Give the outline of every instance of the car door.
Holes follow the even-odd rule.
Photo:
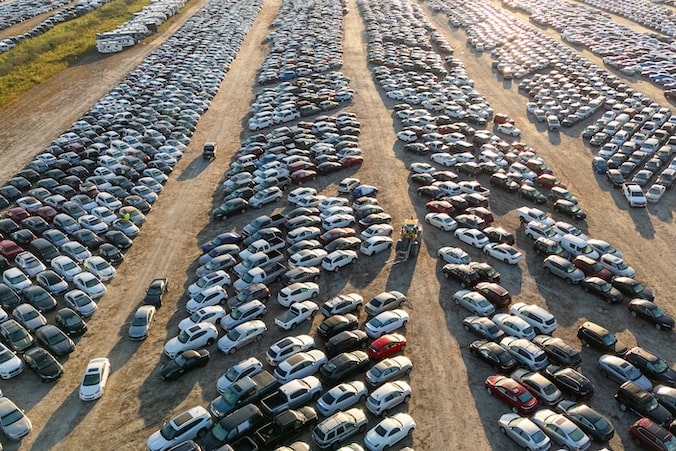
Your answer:
[[[190,341],[189,339],[189,344],[195,344],[199,343],[204,340],[203,336],[206,334],[206,330],[201,330],[191,336]]]

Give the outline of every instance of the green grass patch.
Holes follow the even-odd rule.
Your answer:
[[[0,54],[0,108],[3,108],[27,91],[76,62],[89,52],[95,51],[96,34],[112,30],[132,17],[133,13],[137,12],[150,3],[150,0],[112,0],[111,2],[81,17],[57,25],[45,34],[24,40],[10,51]]]

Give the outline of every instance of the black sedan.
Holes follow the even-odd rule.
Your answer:
[[[143,304],[152,305],[159,308],[162,304],[163,297],[168,291],[168,278],[155,278],[151,283],[149,287],[143,300]]]
[[[95,233],[93,231],[86,229],[81,229],[76,231],[71,234],[72,238],[92,250],[98,249],[105,241]]]
[[[443,266],[442,271],[443,275],[448,279],[452,278],[458,281],[463,288],[475,286],[480,280],[480,276],[471,266],[462,264],[447,264]]]
[[[108,243],[113,245],[119,249],[125,250],[131,247],[133,243],[131,239],[126,235],[122,232],[118,230],[110,230],[104,234],[103,237]]]
[[[469,266],[479,275],[481,281],[493,282],[494,283],[499,283],[501,277],[500,273],[495,270],[490,264],[482,262],[470,262]]]
[[[75,344],[64,332],[54,325],[48,324],[39,328],[35,333],[35,337],[39,343],[56,356],[61,356],[69,354],[74,350]]]
[[[198,350],[188,350],[183,352],[162,366],[160,376],[164,380],[168,381],[177,379],[178,377],[187,372],[196,368],[203,367],[207,364],[210,358],[209,350],[203,349]]]
[[[575,348],[571,345],[560,338],[546,335],[538,335],[532,339],[533,343],[539,346],[544,350],[551,362],[554,362],[559,365],[567,367],[578,368],[582,362],[580,351]]]
[[[557,365],[551,364],[546,367],[543,374],[563,391],[568,393],[576,398],[582,398],[586,399],[592,396],[594,391],[594,386],[588,378],[573,368],[562,367]]]
[[[137,195],[130,195],[124,198],[124,204],[130,206],[137,208],[141,213],[146,214],[150,212],[152,208],[150,204],[144,199]]]
[[[518,190],[519,197],[533,201],[536,204],[544,204],[547,200],[546,196],[542,193],[536,188],[530,185],[522,184]]]
[[[504,348],[495,342],[483,340],[476,340],[469,345],[470,352],[475,356],[483,360],[491,366],[496,371],[503,374],[509,374],[519,365],[512,355]]]
[[[31,285],[23,290],[21,294],[27,302],[41,312],[45,312],[50,311],[57,307],[57,300],[44,288],[37,285]]]
[[[503,173],[496,173],[490,176],[490,182],[491,186],[494,186],[510,192],[515,192],[519,189],[520,185],[510,177]]]
[[[568,200],[560,199],[555,202],[553,206],[554,210],[571,217],[577,220],[581,220],[585,219],[587,215],[585,211],[581,209],[578,205]]]
[[[23,353],[23,358],[26,363],[40,378],[44,382],[56,381],[63,373],[63,367],[48,351],[40,347],[34,347]]]
[[[84,334],[87,330],[87,325],[81,317],[76,312],[69,308],[63,308],[58,310],[55,317],[55,324],[68,335],[71,336],[79,336]]]
[[[630,301],[628,305],[628,308],[632,316],[640,318],[650,322],[659,330],[663,329],[670,330],[674,328],[674,319],[663,311],[662,309],[653,302],[637,298]]]
[[[615,432],[613,427],[607,418],[594,409],[585,404],[567,400],[562,400],[556,405],[556,410],[561,413],[573,422],[596,441],[602,442],[606,442],[613,438]]]
[[[249,207],[248,201],[243,198],[239,197],[228,200],[215,209],[212,213],[213,219],[219,219],[223,220],[229,217],[237,214],[241,214],[247,211]]]
[[[479,336],[485,340],[498,341],[506,334],[489,318],[477,316],[468,316],[463,321],[463,326],[465,330]]]
[[[422,174],[412,173],[411,178],[411,182],[418,185],[431,185],[435,180],[435,179],[431,174],[423,173]]]
[[[429,199],[438,199],[444,196],[445,194],[441,189],[436,186],[429,185],[427,186],[422,186],[417,189],[417,194],[422,197]]]
[[[360,350],[350,352],[344,352],[330,359],[326,364],[321,367],[320,371],[321,377],[331,385],[339,382],[350,376],[360,372],[364,372],[370,364],[370,359],[367,353]]]
[[[110,264],[114,266],[118,266],[124,260],[124,256],[120,250],[114,245],[110,243],[103,243],[97,251],[97,254],[107,260]]]
[[[317,173],[322,174],[327,174],[339,171],[344,168],[340,163],[331,161],[326,161],[317,165]]]
[[[580,284],[585,292],[589,292],[598,296],[609,303],[617,303],[623,301],[623,296],[621,292],[615,288],[608,282],[599,277],[586,277]]]
[[[360,220],[359,223],[362,227],[367,227],[371,225],[378,224],[386,224],[391,223],[392,219],[391,215],[384,213],[373,213]]]
[[[360,330],[348,330],[339,333],[329,339],[326,343],[326,348],[328,356],[334,356],[342,353],[365,348],[368,337],[364,331]]]
[[[350,331],[355,330],[358,326],[358,319],[355,315],[349,314],[344,315],[334,315],[327,318],[318,326],[317,333],[323,338],[327,340],[343,331]]]
[[[650,301],[654,301],[654,295],[650,290],[646,289],[644,285],[634,279],[629,277],[618,276],[613,278],[611,282],[613,286],[629,299],[640,298]]]
[[[362,242],[358,237],[340,237],[327,244],[324,248],[328,253],[332,252],[336,250],[358,250]]]

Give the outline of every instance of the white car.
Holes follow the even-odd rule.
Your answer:
[[[547,434],[555,442],[568,449],[585,450],[591,445],[591,439],[576,425],[570,420],[561,414],[556,413],[549,409],[541,409],[531,416],[531,420]]]
[[[118,218],[108,207],[97,206],[90,211],[91,215],[95,216],[101,220],[105,224],[109,226],[114,220]]]
[[[277,298],[278,303],[284,307],[288,307],[295,303],[316,298],[319,293],[319,284],[312,282],[297,282],[299,283],[294,283],[283,288],[279,291]]]
[[[122,207],[121,201],[111,194],[106,192],[102,192],[96,195],[95,200],[98,205],[106,207],[113,211],[115,211]]]
[[[195,282],[188,287],[188,292],[189,296],[194,297],[199,293],[209,288],[216,286],[221,286],[221,287],[232,284],[230,277],[224,270],[219,270],[207,274],[201,277]]]
[[[497,124],[495,128],[497,132],[505,134],[509,136],[517,137],[521,135],[521,130],[516,127],[512,124],[508,123],[505,123],[501,124]]]
[[[317,207],[327,196],[319,195],[312,195],[310,196],[306,196],[301,198],[296,201],[295,205],[299,207],[308,207],[306,208]]]
[[[371,393],[367,399],[365,404],[368,410],[373,414],[379,416],[386,416],[389,410],[403,403],[408,403],[411,396],[411,388],[409,384],[400,380],[386,383]]]
[[[178,327],[180,330],[184,330],[202,322],[208,322],[216,325],[226,314],[225,309],[219,305],[203,306],[194,312],[188,317],[179,322]]]
[[[49,292],[54,295],[59,294],[67,290],[69,287],[68,283],[55,272],[52,270],[48,269],[36,275],[36,281],[38,285],[44,288]]]
[[[338,185],[338,193],[344,194],[348,194],[352,192],[355,188],[361,184],[360,179],[351,177],[347,177],[340,181]]]
[[[409,316],[407,312],[401,309],[395,309],[380,313],[365,323],[364,328],[365,332],[372,338],[380,337],[388,333],[393,332],[402,327],[405,327],[409,319]]]
[[[249,200],[249,205],[255,208],[260,208],[265,205],[269,203],[281,200],[283,193],[281,189],[277,186],[273,186],[259,191],[253,196]]]
[[[15,292],[20,293],[24,289],[32,285],[32,281],[19,268],[11,267],[6,269],[2,275],[2,279],[3,283],[15,291]]]
[[[433,166],[428,163],[420,162],[415,162],[417,163],[412,163],[410,166],[410,170],[414,173],[425,173],[432,174],[438,170]]]
[[[635,269],[627,265],[625,261],[621,258],[613,255],[608,254],[604,254],[600,256],[599,261],[603,267],[607,269],[615,276],[621,276],[634,278],[635,274]]]
[[[329,230],[335,228],[351,227],[357,222],[353,215],[344,213],[337,213],[326,218],[322,220],[322,228],[325,230]]]
[[[218,345],[219,350],[227,354],[233,354],[239,349],[255,341],[260,341],[267,330],[264,322],[260,320],[253,320],[239,325],[232,329],[225,335],[218,340]]]
[[[209,346],[215,342],[218,338],[218,329],[214,324],[205,322],[199,323],[185,330],[181,330],[178,336],[172,338],[164,345],[164,352],[168,357],[172,359],[182,352],[188,350],[195,350]]]
[[[186,304],[186,308],[187,312],[192,314],[201,308],[208,306],[221,305],[226,303],[228,299],[227,293],[222,286],[212,286],[199,292],[194,296],[190,298]]]
[[[10,349],[0,342],[0,379],[6,380],[16,376],[22,373],[24,369],[23,361]]]
[[[272,367],[277,366],[280,362],[293,355],[300,352],[306,351],[315,347],[315,341],[310,335],[299,335],[297,336],[288,336],[281,339],[271,345],[266,353],[266,360]]]
[[[545,309],[536,305],[521,302],[512,304],[508,312],[519,317],[529,323],[533,328],[537,334],[547,334],[551,335],[558,326],[557,321],[551,313]]]
[[[460,228],[455,230],[454,235],[460,241],[473,246],[479,249],[481,249],[490,242],[487,236],[481,231],[477,229],[464,228]]]
[[[92,256],[91,252],[83,245],[81,243],[74,241],[68,241],[62,245],[61,249],[64,254],[70,257],[77,262],[81,263],[88,258]]]
[[[248,127],[250,131],[254,131],[263,129],[272,126],[274,123],[272,116],[264,116],[260,117],[252,117],[248,122]]]
[[[397,135],[398,139],[404,142],[409,143],[416,142],[418,138],[417,134],[414,132],[410,130],[403,130],[397,133]]]
[[[508,335],[519,338],[524,338],[530,340],[535,337],[536,333],[531,325],[523,319],[517,316],[506,313],[496,313],[492,319],[495,324]]]
[[[288,260],[290,268],[299,267],[312,267],[320,265],[323,258],[327,256],[328,252],[323,249],[305,249],[291,255]]]
[[[577,227],[571,224],[564,221],[557,221],[552,225],[552,229],[557,235],[562,236],[568,234],[575,236],[583,240],[587,241],[588,237]]]
[[[529,419],[514,413],[505,413],[498,420],[499,430],[515,442],[522,448],[531,450],[542,451],[549,450],[551,445],[549,437],[534,423]]]
[[[321,265],[324,270],[333,272],[334,271],[338,271],[342,268],[354,262],[358,259],[358,255],[355,251],[351,250],[335,250],[322,259]]]
[[[23,251],[15,256],[14,262],[16,266],[24,272],[28,276],[34,276],[43,271],[47,269],[45,265],[34,255],[28,251]]]
[[[539,371],[545,368],[548,364],[548,358],[544,350],[534,343],[525,339],[508,336],[501,339],[499,344],[511,354],[521,365],[526,367],[533,371]]]
[[[361,243],[360,247],[360,251],[362,254],[370,256],[376,253],[390,249],[393,243],[393,239],[387,236],[374,236],[367,239]]]
[[[98,277],[100,280],[105,282],[110,280],[116,275],[116,271],[114,267],[107,262],[106,260],[99,256],[93,256],[85,259],[83,266],[85,271],[88,271]]]
[[[245,377],[251,377],[263,371],[263,365],[256,357],[249,357],[237,363],[229,368],[222,376],[218,378],[216,386],[218,392],[222,394],[227,389],[235,383]]]
[[[90,401],[98,399],[103,396],[108,378],[110,374],[111,368],[110,362],[108,358],[102,357],[90,360],[85,371],[79,390],[79,398],[84,401]]]
[[[104,284],[92,273],[85,271],[73,277],[73,283],[75,287],[81,290],[94,299],[97,299],[106,294],[107,290]]]
[[[391,447],[405,438],[412,433],[416,426],[415,422],[409,414],[401,412],[386,418],[381,421],[374,427],[365,433],[364,440],[364,444],[367,449],[371,451],[377,451],[386,449]]]
[[[348,205],[335,205],[337,206],[330,207],[320,213],[320,219],[323,221],[328,218],[334,215],[341,214],[345,214],[353,216],[354,211],[352,207]]]
[[[457,183],[452,181],[436,181],[432,183],[432,186],[437,187],[444,195],[449,196],[462,195],[462,190],[461,186]]]
[[[230,313],[221,318],[219,324],[226,331],[228,331],[239,325],[248,321],[262,318],[266,314],[267,310],[266,306],[259,300],[252,300],[236,307],[231,310]]]
[[[322,366],[328,362],[328,358],[325,353],[317,349],[310,350],[297,353],[280,362],[273,372],[274,376],[279,382],[283,384],[295,379],[300,379],[305,377],[314,375],[319,371]]]
[[[322,232],[319,227],[311,226],[302,226],[289,231],[287,234],[287,244],[294,244],[300,241],[307,240],[311,240],[316,238],[320,236]]]
[[[339,206],[349,206],[349,200],[343,197],[325,197],[317,206],[320,212],[324,212],[328,209],[332,207]]]
[[[609,243],[605,241],[597,239],[589,239],[587,242],[591,247],[599,253],[599,255],[608,254],[612,255],[619,258],[622,258],[622,253]]]
[[[455,220],[449,215],[445,213],[428,213],[425,217],[425,222],[444,231],[448,232],[453,231],[457,228],[457,224]]]
[[[504,243],[488,243],[483,248],[484,252],[492,257],[504,262],[508,264],[518,264],[522,258],[522,254],[514,247],[508,244]]]
[[[440,248],[437,253],[437,256],[445,262],[453,264],[469,264],[471,258],[467,252],[462,249],[458,247],[445,246]]]
[[[366,240],[371,237],[376,236],[388,236],[392,235],[393,231],[393,227],[389,224],[373,224],[361,232],[360,236],[362,240]]]
[[[206,434],[213,425],[212,417],[207,409],[201,406],[197,406],[175,416],[170,420],[163,424],[161,428],[150,436],[147,441],[147,451],[164,451],[177,444]]]
[[[37,210],[44,204],[32,196],[25,196],[20,198],[15,201],[16,206],[20,207],[24,209],[29,213],[33,213]]]
[[[358,402],[362,402],[366,399],[368,392],[364,383],[360,381],[352,381],[339,384],[326,392],[317,400],[316,407],[318,412],[325,417],[331,416],[336,412],[346,410]]]
[[[138,179],[137,183],[139,187],[142,186],[147,187],[151,191],[156,194],[160,193],[163,189],[163,185],[155,180],[154,178],[150,177],[142,177]]]
[[[452,155],[446,152],[441,152],[437,153],[433,153],[430,157],[431,160],[436,163],[446,167],[450,167],[454,166],[457,162],[456,158]]]
[[[634,383],[644,390],[648,391],[652,390],[653,386],[651,382],[637,367],[620,357],[608,354],[604,354],[599,357],[598,362],[599,369],[602,375],[621,384],[625,382],[630,381]]]
[[[78,289],[75,289],[67,292],[64,296],[64,299],[66,306],[74,310],[81,316],[88,318],[98,311],[98,307],[91,297],[84,292]]]
[[[486,317],[492,315],[495,311],[495,306],[482,295],[474,291],[466,290],[459,290],[454,293],[453,298],[454,303],[479,316]]]
[[[300,187],[291,191],[287,196],[287,200],[290,204],[298,206],[297,202],[301,199],[306,197],[313,196],[317,195],[317,190],[313,188],[307,187]]]
[[[652,184],[645,194],[646,199],[650,203],[657,203],[666,191],[666,187],[660,184]]]
[[[61,255],[56,257],[52,260],[50,264],[53,270],[67,281],[72,281],[75,276],[83,271],[81,267],[72,259],[70,257]]]

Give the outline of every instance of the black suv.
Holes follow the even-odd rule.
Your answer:
[[[603,352],[616,355],[620,355],[626,352],[626,347],[619,345],[615,335],[603,327],[595,323],[588,321],[581,325],[578,330],[577,335],[583,346],[591,346]]]
[[[480,280],[480,276],[473,268],[468,265],[458,264],[447,264],[442,267],[442,272],[447,279],[453,278],[457,280],[463,288],[468,287],[474,287]]]
[[[270,291],[266,285],[262,283],[255,283],[245,288],[236,295],[228,300],[228,307],[232,309],[238,306],[253,300],[258,300],[264,303],[271,297]]]
[[[676,385],[676,373],[665,360],[655,355],[640,347],[635,347],[624,353],[624,359],[640,369],[642,373],[655,382],[672,386]]]
[[[633,382],[629,381],[622,384],[614,396],[621,410],[624,411],[630,410],[640,415],[651,419],[657,423],[667,427],[672,419],[670,412],[658,402],[655,396],[650,392],[642,389]]]

